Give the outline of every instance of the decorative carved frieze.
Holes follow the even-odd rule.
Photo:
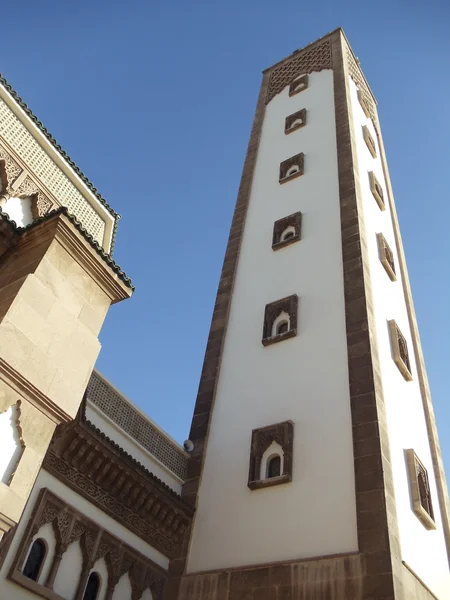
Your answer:
[[[10,187],[22,172],[22,169],[4,148],[0,144],[0,161],[4,162],[4,166],[6,173],[8,182]]]
[[[293,54],[291,58],[283,62],[271,71],[269,84],[266,99],[266,105],[275,96],[300,75],[332,68],[332,53],[330,40],[325,40],[311,47]]]
[[[357,63],[352,52],[347,45],[347,62],[350,76],[357,86],[359,92],[358,97],[361,105],[366,115],[376,121],[376,112],[374,100],[363,75],[359,63]]]
[[[20,184],[18,188],[13,193],[20,196],[35,196],[32,206],[33,219],[36,219],[48,213],[54,206],[53,204],[31,179],[28,175]]]
[[[87,499],[167,556],[174,556],[192,516],[193,509],[186,505],[177,494],[123,451],[88,422],[80,421],[69,425],[53,440],[44,462],[44,468]]]
[[[132,589],[132,600],[139,600],[145,590],[150,588],[154,600],[161,600],[167,574],[155,563],[103,529],[44,487],[40,493],[37,501],[9,573],[9,578],[19,584],[47,598],[54,598],[56,594],[49,593],[48,579],[46,586],[32,582],[23,576],[20,569],[25,559],[34,536],[44,524],[51,522],[54,528],[57,541],[54,563],[58,568],[62,557],[71,543],[79,541],[82,551],[83,561],[76,599],[80,599],[90,570],[98,559],[104,558],[108,569],[107,591],[105,597],[110,599],[118,582],[122,575],[128,574]]]
[[[4,147],[0,145],[0,179],[1,183],[0,190],[0,195],[3,202],[12,197],[30,197],[32,201],[31,207],[33,219],[36,219],[45,215],[56,205],[47,197],[28,174],[21,181],[17,181],[24,171],[11,156],[9,152]],[[18,185],[15,185],[16,180]]]

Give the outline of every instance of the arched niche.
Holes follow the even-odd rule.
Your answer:
[[[6,485],[9,485],[22,455],[24,448],[24,443],[22,439],[22,435],[19,422],[20,416],[20,402],[10,407],[4,412],[0,414],[0,438],[2,441],[2,451],[0,454],[0,481]]]
[[[270,460],[277,456],[281,457],[280,458],[280,471],[279,473],[280,477],[283,473],[284,465],[284,453],[283,449],[280,444],[275,441],[273,441],[265,451],[262,456],[261,460],[260,469],[260,480],[267,479],[269,474],[269,468]]]
[[[82,569],[83,559],[82,550],[78,540],[69,545],[69,546],[64,553],[56,575],[53,587],[55,592],[64,598],[71,600],[73,597],[77,589]]]
[[[112,600],[131,600],[132,590],[130,580],[128,574],[124,574],[119,580],[117,584],[114,589],[113,595],[112,596]]]
[[[46,553],[36,582],[41,584],[45,583],[47,577],[49,573],[55,552],[56,540],[53,527],[51,523],[47,523],[41,527],[33,537],[29,546],[27,553],[20,570],[23,571],[28,560],[29,555],[34,542],[37,540],[43,540],[46,545]]]
[[[272,334],[271,332],[272,337],[286,333],[290,328],[290,315],[286,311],[282,310],[278,315],[273,322],[272,327]]]

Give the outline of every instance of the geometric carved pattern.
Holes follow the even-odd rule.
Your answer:
[[[253,490],[280,484],[292,481],[293,443],[293,421],[286,421],[277,424],[259,428],[252,431],[252,433],[248,487]],[[277,443],[282,447],[284,459],[283,462],[283,473],[278,476],[264,479],[260,478],[261,463],[264,453],[273,442]]]
[[[18,187],[11,187],[14,182],[23,171],[12,158],[8,152],[0,145],[0,169],[6,174],[6,182],[2,182],[2,186],[0,192],[4,199],[12,197],[32,197],[32,213],[33,219],[43,216],[53,208],[53,204],[28,175],[25,178]]]
[[[60,168],[45,151],[35,138],[12,111],[4,101],[0,99],[0,135],[18,155],[37,179],[41,181],[60,203],[68,208],[77,218],[98,243],[102,246],[105,228],[105,223],[101,216]]]
[[[94,371],[91,376],[87,389],[87,398],[142,446],[150,452],[160,461],[181,479],[185,480],[187,476],[187,457],[183,450],[165,436],[147,419],[127,401],[111,386]]]
[[[23,587],[29,588],[29,583],[20,570],[29,549],[33,537],[42,525],[51,521],[54,527],[57,543],[53,567],[58,568],[61,557],[72,542],[80,541],[83,558],[82,568],[76,598],[80,598],[86,584],[89,573],[97,559],[104,557],[108,570],[107,592],[104,598],[111,598],[117,583],[123,574],[128,573],[132,589],[132,600],[139,600],[146,589],[150,589],[154,600],[161,600],[166,574],[159,566],[106,531],[44,487],[41,491],[8,577]],[[48,597],[43,586],[42,588],[42,596]]]
[[[350,76],[358,87],[360,103],[367,117],[369,117],[375,120],[375,108],[373,99],[366,82],[362,74],[362,72],[354,57],[352,52],[348,46],[347,48],[347,58]]]
[[[60,436],[55,436],[44,461],[45,468],[64,483],[118,521],[167,556],[173,556],[182,540],[186,529],[190,523],[192,509],[183,503],[179,496],[107,438],[93,426],[87,422],[80,421],[59,429]]]
[[[53,207],[53,203],[45,196],[28,175],[20,184],[18,188],[14,192],[15,196],[36,196],[35,200],[32,204],[33,219],[36,219],[48,213]]]
[[[331,42],[326,40],[305,51],[299,52],[297,57],[295,52],[291,58],[272,70],[269,83],[266,100],[266,105],[272,98],[278,94],[297,77],[302,74],[305,74],[332,68],[332,57]]]
[[[391,341],[392,352],[394,361],[402,374],[405,380],[410,381],[412,380],[412,376],[409,355],[406,339],[405,338],[394,320],[388,321]]]
[[[405,451],[408,469],[412,507],[415,514],[427,529],[436,529],[435,525],[431,494],[427,470],[418,458],[413,449],[409,449]]]
[[[395,266],[394,255],[382,233],[377,233],[378,248],[380,260],[389,276],[392,281],[396,280]]]
[[[0,145],[0,161],[4,161],[5,165],[5,168],[9,185],[11,186],[13,183],[22,172],[22,168],[17,164],[6,150]]]
[[[265,346],[296,336],[297,332],[298,295],[292,295],[266,305],[265,309],[262,344]],[[274,323],[277,318],[283,312],[289,316],[289,324],[287,330],[273,335],[273,329]]]

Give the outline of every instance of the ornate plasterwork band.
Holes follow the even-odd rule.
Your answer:
[[[271,71],[268,89],[266,99],[266,104],[279,93],[299,75],[332,68],[332,48],[331,41],[327,39],[307,49],[294,54],[289,60],[283,62]]]
[[[13,157],[11,152],[0,144],[0,170],[4,175],[0,192],[1,197],[5,199],[9,197],[32,197],[32,213],[34,219],[41,217],[48,213],[51,209],[59,205],[59,203],[49,198],[39,187],[25,169],[23,169]]]
[[[103,529],[45,487],[40,493],[10,570],[9,578],[20,585],[46,598],[53,598],[58,595],[51,589],[63,555],[72,543],[79,542],[82,554],[82,568],[75,599],[81,599],[89,573],[97,560],[104,558],[107,566],[108,574],[107,586],[105,598],[110,599],[119,580],[124,574],[128,574],[132,590],[132,600],[139,600],[146,589],[150,589],[154,600],[161,600],[166,577],[165,572],[152,561]],[[55,534],[56,542],[55,554],[45,585],[30,580],[22,574],[21,569],[33,538],[42,526],[51,522]]]
[[[147,542],[169,557],[174,555],[190,522],[192,512],[172,490],[133,459],[88,422],[80,421],[58,429],[44,461],[44,468],[71,488]]]

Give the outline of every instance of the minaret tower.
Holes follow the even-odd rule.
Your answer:
[[[375,99],[341,28],[265,70],[221,277],[190,435],[194,448],[183,496],[196,506],[196,514],[183,555],[172,563],[173,582],[167,597],[182,600],[376,600],[450,599],[449,548],[449,520],[446,484],[407,271],[376,108]]]

